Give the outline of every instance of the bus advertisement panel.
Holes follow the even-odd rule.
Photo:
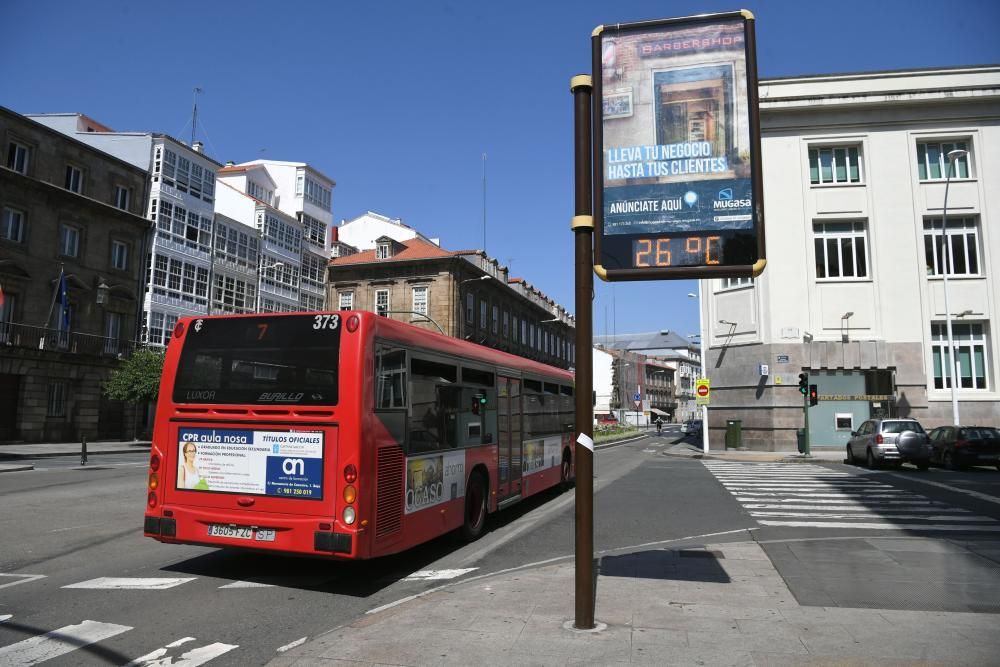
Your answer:
[[[180,489],[321,500],[323,496],[323,432],[186,428],[178,434],[178,471],[175,488]]]

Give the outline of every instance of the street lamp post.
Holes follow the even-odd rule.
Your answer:
[[[947,153],[947,169],[942,218],[942,235],[943,245],[940,263],[942,267],[943,291],[948,349],[950,364],[946,361],[942,364],[943,368],[950,366],[949,373],[951,377],[950,382],[953,417],[953,422],[956,427],[960,424],[957,393],[957,386],[959,379],[959,362],[954,343],[952,327],[952,318],[949,304],[948,281],[948,275],[953,265],[951,248],[947,228],[947,205],[950,182],[954,169],[956,159],[967,156],[968,150],[956,149]]]
[[[688,298],[697,298],[699,311],[700,372],[703,379],[707,377],[706,372],[706,352],[705,317],[703,309],[702,292],[702,283],[699,279],[698,284],[698,294],[688,293]],[[708,405],[701,405],[702,427],[702,439],[703,453],[708,454],[710,450],[709,443]]]

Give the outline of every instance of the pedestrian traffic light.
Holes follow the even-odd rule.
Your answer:
[[[817,405],[818,401],[818,386],[812,383],[809,387],[809,405],[813,406]]]
[[[808,375],[805,373],[799,373],[799,383],[798,385],[800,393],[804,395],[808,393]]]

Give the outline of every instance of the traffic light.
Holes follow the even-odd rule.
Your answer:
[[[811,384],[808,389],[809,401],[809,405],[813,406],[817,405],[818,401],[818,388],[816,384]]]
[[[485,393],[478,393],[474,395],[473,394],[472,399],[471,412],[475,415],[480,415],[480,409],[486,405],[487,401],[487,397]]]
[[[799,373],[799,383],[798,385],[800,393],[804,395],[808,393],[808,375],[805,373]]]

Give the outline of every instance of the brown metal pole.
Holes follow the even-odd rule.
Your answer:
[[[593,436],[592,311],[593,286],[592,143],[591,109],[592,81],[590,76],[582,75],[571,79],[571,91],[574,97],[575,213],[572,224],[575,240],[575,309],[576,313],[575,420],[577,439],[582,435],[589,439]],[[575,449],[575,629],[594,629],[595,591],[593,565],[593,452],[578,443]]]

